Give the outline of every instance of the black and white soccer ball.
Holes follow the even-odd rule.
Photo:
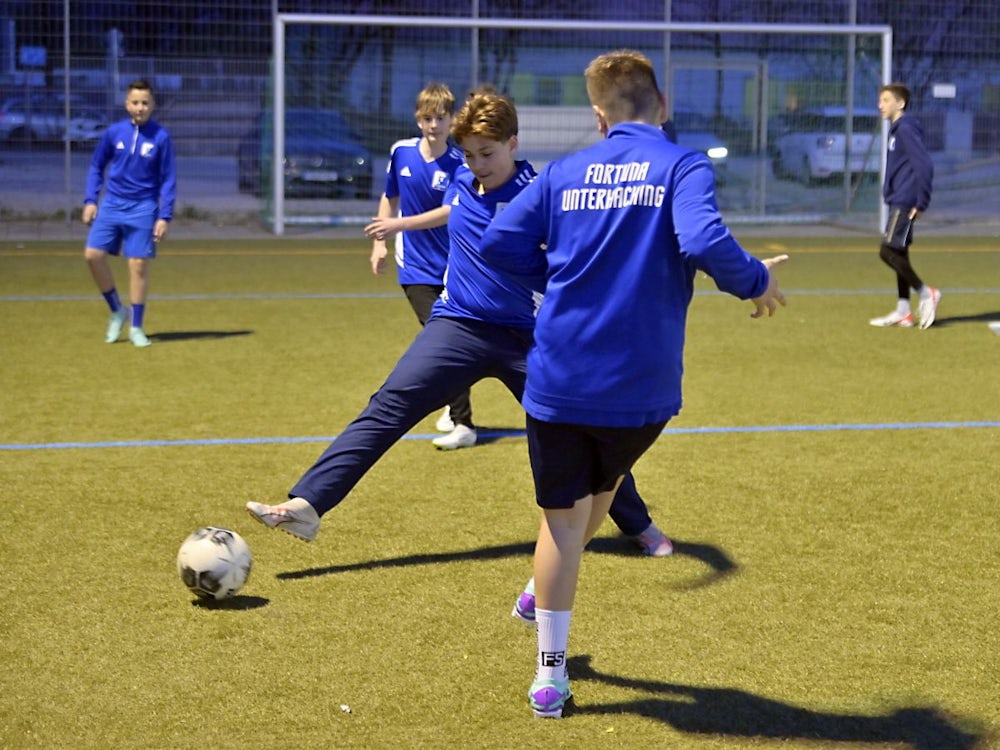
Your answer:
[[[252,557],[249,547],[243,538],[232,530],[214,527],[203,527],[192,533],[181,545],[177,557],[177,568],[182,581],[193,593],[202,598],[220,600],[234,596],[245,584],[249,576],[252,564]]]

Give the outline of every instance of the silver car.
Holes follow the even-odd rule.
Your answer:
[[[99,114],[81,109],[78,103],[72,102],[68,121],[61,97],[50,97],[34,96],[29,99],[25,97],[11,97],[0,106],[0,142],[26,144],[30,142],[45,143],[68,141],[73,143],[94,144],[108,125]]]

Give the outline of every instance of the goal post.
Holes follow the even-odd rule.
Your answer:
[[[423,16],[274,13],[273,22],[271,141],[265,156],[274,167],[267,190],[272,231],[281,236],[289,224],[363,224],[373,212],[380,174],[373,166],[374,185],[365,205],[343,200],[331,214],[328,201],[291,199],[285,170],[289,109],[303,106],[345,117],[377,165],[394,141],[412,134],[412,103],[417,91],[430,80],[446,80],[460,100],[464,91],[487,81],[513,97],[531,131],[520,134],[521,153],[553,158],[561,155],[557,148],[543,154],[530,141],[539,126],[553,131],[535,142],[573,142],[560,134],[579,126],[566,118],[587,103],[582,90],[582,68],[595,54],[622,46],[640,49],[658,65],[660,85],[674,96],[670,106],[696,109],[718,130],[726,125],[743,150],[727,169],[727,181],[734,182],[732,206],[721,205],[728,221],[793,221],[833,215],[850,208],[851,196],[844,200],[837,185],[824,185],[812,192],[811,198],[786,207],[774,194],[809,195],[809,191],[785,188],[767,171],[768,123],[774,108],[816,104],[847,104],[845,160],[849,161],[853,105],[859,84],[874,103],[872,92],[892,79],[892,28],[886,25],[647,22]],[[687,102],[676,76],[691,76],[688,99],[696,99],[712,88],[712,101]],[[849,192],[851,168],[845,163],[843,188]],[[885,150],[880,146],[880,178],[885,170]],[[728,188],[720,182],[720,205],[725,203]],[[859,179],[853,190],[868,190]],[[872,214],[881,202],[871,198]],[[551,111],[548,122],[542,116],[543,108]],[[783,90],[786,102],[776,103]]]

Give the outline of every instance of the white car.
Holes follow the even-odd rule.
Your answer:
[[[779,132],[771,149],[773,171],[776,176],[796,179],[808,185],[842,175],[848,165],[845,146],[846,142],[846,112],[844,107],[831,106],[803,110],[779,118]],[[881,129],[879,112],[872,109],[855,109],[853,115],[849,169],[852,174],[873,175],[879,173],[881,160]]]

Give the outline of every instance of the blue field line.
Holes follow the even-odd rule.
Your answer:
[[[860,431],[933,429],[1000,428],[1000,421],[986,421],[953,422],[875,423],[808,425],[779,425],[673,428],[662,430],[664,435],[714,434]],[[337,436],[296,437],[216,438],[169,440],[104,441],[92,442],[57,442],[30,444],[0,444],[0,450],[11,451],[78,449],[173,447],[321,443],[331,443]],[[525,438],[525,430],[481,430],[477,431],[481,440],[493,440],[501,438]],[[423,441],[438,437],[434,434],[409,434],[400,439]]]
[[[284,300],[307,299],[394,299],[401,298],[399,292],[395,290],[392,292],[354,293],[282,293],[204,294],[150,295],[148,299],[159,301],[198,301],[221,300]],[[20,296],[0,296],[0,302],[47,302],[94,301],[94,294],[88,295],[42,295]]]
[[[150,295],[149,300],[163,301],[285,300],[402,299],[397,290],[389,292],[352,293],[348,292],[328,293],[267,293]],[[805,296],[854,296],[884,295],[892,291],[885,289],[798,289],[785,291],[786,297]],[[94,301],[95,294],[81,295],[0,295],[0,302],[67,302]],[[990,295],[1000,294],[1000,288],[942,288],[942,292],[950,295],[965,295],[969,294]],[[697,290],[694,296],[724,296],[724,293],[716,290]]]

